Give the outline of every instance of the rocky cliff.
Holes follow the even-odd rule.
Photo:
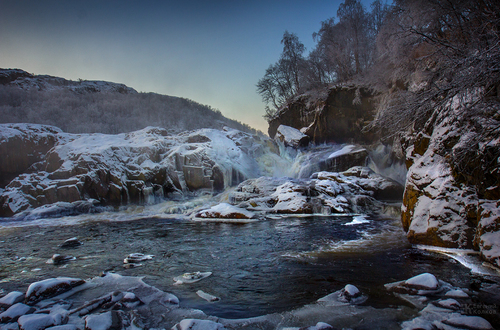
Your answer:
[[[408,172],[402,211],[402,222],[410,243],[432,245],[453,248],[472,248],[480,251],[483,258],[500,267],[500,141],[498,129],[500,125],[500,113],[497,108],[471,116],[461,109],[469,106],[482,96],[465,95],[457,96],[443,107],[436,108],[421,131],[413,129],[403,138],[403,146],[406,152]]]
[[[362,128],[373,118],[375,97],[368,89],[360,87],[339,85],[330,87],[320,91],[311,91],[298,96],[281,108],[269,122],[268,135],[273,138],[276,134],[279,126],[284,125],[295,128],[308,135],[313,142],[318,143],[328,142],[341,143],[351,142],[366,143],[374,142],[376,138],[373,133],[362,132]]]
[[[166,129],[150,127],[135,132],[112,135],[104,134],[68,134],[53,126],[29,124],[2,124],[0,128],[0,148],[2,155],[0,162],[0,216],[9,216],[46,205],[63,202],[69,203],[92,200],[104,205],[118,206],[130,203],[151,203],[164,197],[180,198],[205,191],[219,192],[246,179],[262,175],[274,175],[270,169],[279,167],[280,158],[272,141],[229,128],[224,130],[204,129],[177,134],[172,134]]]

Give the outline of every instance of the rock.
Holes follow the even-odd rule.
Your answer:
[[[278,112],[269,122],[268,135],[274,138],[280,125],[286,125],[294,128],[309,136],[316,144],[331,142],[341,143],[353,141],[364,143],[375,141],[376,137],[373,133],[362,132],[364,125],[373,119],[375,99],[371,92],[367,89],[353,86],[343,86],[339,85],[330,87],[320,92],[316,91],[307,92],[297,96],[281,108]]]
[[[85,281],[77,278],[60,277],[48,279],[33,283],[28,287],[26,294],[25,303],[31,305],[41,300],[49,298],[65,292],[70,290],[75,287],[81,285],[85,283]]]
[[[227,329],[221,324],[210,320],[186,319],[185,319],[180,322],[176,324],[172,327],[172,330],[223,330]]]
[[[88,315],[85,319],[85,330],[101,330],[122,329],[123,327],[121,317],[117,311],[104,312],[106,313]]]
[[[494,329],[490,323],[482,317],[476,316],[466,316],[462,315],[460,316],[454,316],[446,320],[443,320],[442,323],[458,328],[462,329],[462,328],[474,330],[490,330]]]
[[[59,314],[30,314],[28,315],[24,315],[18,318],[19,330],[42,330],[52,326],[60,325],[67,320],[63,315]]]
[[[274,139],[282,143],[286,146],[289,146],[294,148],[305,147],[309,144],[310,137],[304,134],[297,129],[289,126],[284,125],[280,125],[277,130]]]
[[[143,261],[150,260],[154,258],[154,255],[147,255],[140,253],[131,253],[133,254],[129,254],[124,260],[124,264],[137,264]]]
[[[78,237],[74,237],[69,239],[68,239],[59,246],[61,248],[72,248],[77,247],[83,244],[76,238]]]
[[[32,307],[21,303],[16,303],[7,309],[7,310],[0,314],[0,322],[3,323],[15,322],[20,316],[33,313],[36,309]]]
[[[418,275],[407,280],[404,283],[405,286],[412,288],[424,290],[435,290],[439,287],[439,283],[435,276],[429,273],[425,273]]]
[[[205,291],[199,290],[195,292],[199,297],[209,302],[213,302],[221,300],[220,299],[220,298],[210,294],[203,292]]]
[[[211,273],[213,272],[194,272],[192,273],[185,273],[182,275],[173,278],[176,284],[190,283],[194,283],[199,281],[213,274]]]
[[[334,330],[337,329],[328,324],[323,322],[318,322],[315,326],[307,327],[300,328],[299,330]]]
[[[3,308],[8,308],[13,305],[20,302],[24,301],[25,295],[23,292],[15,291],[10,292],[1,298],[0,299],[0,307]]]
[[[453,289],[455,290],[451,290],[447,292],[446,292],[445,296],[447,297],[456,298],[467,298],[470,296],[462,290],[458,289]]]
[[[227,203],[221,203],[215,206],[214,206],[209,209],[201,211],[196,213],[195,217],[202,218],[213,218],[234,219],[252,219],[256,217],[254,213],[238,207],[231,205]]]
[[[72,324],[63,324],[65,325],[61,325],[49,327],[44,330],[78,330],[78,327],[76,325]]]
[[[364,148],[358,146],[352,145],[344,145],[341,149],[334,152],[330,154],[326,160],[325,160],[319,165],[322,171],[337,172],[341,172],[346,171],[351,168],[357,166],[366,166],[368,155],[369,157],[368,151]]]
[[[458,310],[460,307],[460,303],[458,302],[454,299],[446,299],[444,300],[439,300],[433,303],[436,305],[436,306],[452,310]]]
[[[75,257],[71,256],[66,256],[59,254],[54,254],[47,262],[47,263],[51,263],[55,265],[60,265],[76,259]]]

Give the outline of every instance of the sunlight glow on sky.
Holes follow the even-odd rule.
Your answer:
[[[296,33],[309,51],[314,45],[312,34],[320,28],[322,21],[335,16],[340,0],[328,0],[202,1],[187,0],[181,1],[147,1],[15,0],[0,0],[0,68],[18,68],[36,74],[45,74],[71,79],[101,80],[123,83],[141,92],[151,92],[188,98],[220,110],[226,116],[267,132],[267,124],[263,118],[264,106],[254,87],[270,64],[276,62],[282,50],[280,40],[285,30]]]

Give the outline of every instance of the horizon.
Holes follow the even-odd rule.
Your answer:
[[[0,67],[20,69],[36,75],[47,75],[60,77],[70,80],[83,80],[106,81],[124,84],[140,92],[155,93],[186,98],[220,111],[225,116],[267,133],[267,123],[263,117],[265,105],[256,91],[256,84],[270,64],[277,61],[282,50],[281,39],[285,30],[296,33],[308,52],[316,45],[311,35],[318,31],[323,21],[335,16],[340,0],[331,1],[317,0],[312,2],[276,0],[271,3],[259,0],[248,3],[237,3],[224,0],[208,3],[201,1],[176,2],[172,1],[123,2],[71,1],[51,0],[42,2],[30,0],[13,2],[0,0],[0,36],[3,46],[0,50]],[[361,1],[367,9],[372,1]]]

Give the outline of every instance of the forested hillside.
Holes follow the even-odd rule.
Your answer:
[[[0,123],[32,123],[53,125],[59,127],[65,132],[76,133],[91,133],[96,132],[113,134],[138,130],[148,126],[157,126],[166,128],[176,132],[201,128],[220,128],[227,126],[249,132],[256,132],[248,126],[224,117],[220,111],[188,99],[151,93],[139,93],[133,89],[121,84],[99,81],[71,81],[57,77],[33,75],[21,70],[0,69]]]

